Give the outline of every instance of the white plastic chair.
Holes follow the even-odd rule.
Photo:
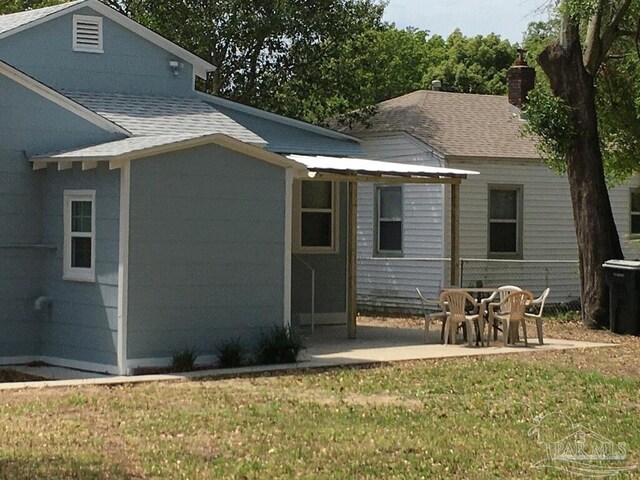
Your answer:
[[[439,300],[432,300],[426,299],[420,289],[416,287],[416,291],[420,299],[425,320],[424,327],[424,340],[426,344],[428,341],[428,334],[431,322],[440,320],[442,322],[441,337],[444,335],[444,331],[447,314],[443,306]],[[431,309],[435,307],[438,308],[442,311],[436,312],[432,312]]]
[[[518,326],[522,324],[525,346],[528,346],[525,317],[525,310],[528,305],[533,299],[533,295],[529,292],[525,290],[519,290],[511,293],[505,297],[505,299],[498,303],[490,303],[488,308],[489,312],[489,331],[487,335],[487,343],[489,343],[491,328],[495,331],[497,327],[496,323],[499,322],[503,324],[503,341],[505,347],[509,343],[515,343],[517,336]]]
[[[547,298],[550,292],[550,288],[546,288],[540,296],[540,297],[530,301],[528,305],[530,307],[536,307],[538,313],[530,313],[524,312],[525,319],[535,320],[536,324],[539,343],[541,346],[543,343],[543,339],[542,318],[544,306]]]
[[[487,305],[497,298],[501,304],[507,296],[513,292],[522,291],[520,287],[512,285],[505,285],[500,287],[487,298],[483,300],[484,304]],[[500,314],[504,314],[508,313],[509,304],[502,304]],[[494,340],[498,339],[497,338],[497,329],[493,326],[490,323],[489,328],[489,333],[493,327],[494,335]],[[488,309],[487,314],[488,316]]]
[[[469,346],[472,346],[472,340],[473,324],[478,322],[480,316],[478,312],[479,306],[478,302],[468,293],[462,290],[444,290],[440,296],[440,303],[445,306],[448,314],[446,318],[444,338],[445,345],[450,337],[452,344],[455,344],[456,331],[461,323],[465,323],[467,330],[467,339]],[[474,308],[474,313],[470,315],[466,314],[465,307],[469,304]]]

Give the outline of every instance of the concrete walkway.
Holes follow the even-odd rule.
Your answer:
[[[545,345],[539,345],[536,339],[531,339],[528,347],[522,345],[505,347],[499,342],[493,342],[490,347],[470,347],[466,345],[439,345],[438,332],[430,332],[425,345],[423,330],[412,328],[390,328],[367,326],[358,327],[358,337],[355,341],[346,339],[345,326],[340,327],[318,327],[313,337],[307,332],[301,332],[308,348],[301,353],[298,364],[255,366],[231,369],[216,369],[174,374],[162,374],[131,376],[111,376],[59,367],[46,366],[36,367],[17,366],[9,368],[26,373],[52,379],[48,381],[0,383],[0,390],[89,385],[108,385],[183,380],[213,377],[228,377],[300,369],[335,367],[345,365],[368,364],[403,361],[457,357],[508,354],[520,354],[544,351],[601,347],[614,347],[616,344],[552,339],[545,339]]]

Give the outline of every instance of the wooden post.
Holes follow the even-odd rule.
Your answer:
[[[347,331],[349,339],[356,339],[357,289],[356,285],[357,275],[357,182],[348,182],[348,238],[347,247],[348,251],[347,260]]]
[[[453,183],[451,186],[451,237],[450,241],[451,245],[451,253],[450,284],[453,286],[458,284],[458,267],[460,255],[459,249],[460,245],[459,233],[460,211],[460,183]]]

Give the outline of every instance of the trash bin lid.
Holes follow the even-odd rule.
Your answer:
[[[636,260],[623,260],[613,259],[605,262],[603,265],[604,268],[620,269],[631,270],[640,270],[640,261]]]

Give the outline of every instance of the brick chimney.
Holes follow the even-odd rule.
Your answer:
[[[526,97],[529,91],[533,89],[535,84],[535,69],[527,65],[526,56],[526,51],[522,49],[517,49],[518,54],[514,63],[509,69],[507,73],[508,85],[508,99],[511,104],[521,109],[526,102]]]

